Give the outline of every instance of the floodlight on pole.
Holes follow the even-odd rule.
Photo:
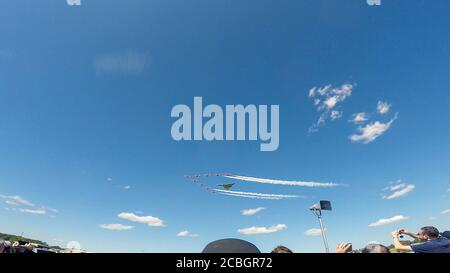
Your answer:
[[[310,207],[310,209],[313,213],[318,219],[320,226],[322,236],[325,248],[326,253],[329,253],[329,248],[327,239],[322,219],[322,210],[327,210],[331,211],[332,210],[330,201],[321,200],[320,202]]]

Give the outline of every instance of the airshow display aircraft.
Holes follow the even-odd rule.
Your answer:
[[[237,183],[224,183],[216,185],[223,188],[223,190],[214,188],[208,186],[209,182],[201,182],[199,179],[216,177],[217,178],[222,178],[238,180],[242,182],[259,183],[265,184],[310,187],[332,187],[339,186],[339,184],[328,182],[295,181],[287,180],[280,180],[264,178],[260,178],[229,174],[231,173],[217,173],[213,174],[209,173],[204,174],[186,175],[184,177],[194,183],[213,193],[217,193],[222,195],[255,199],[263,199],[276,200],[303,197],[296,195],[276,194],[270,193],[260,193],[241,191],[235,191],[229,190]]]

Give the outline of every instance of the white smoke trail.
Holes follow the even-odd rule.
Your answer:
[[[297,198],[300,196],[294,195],[290,195],[274,194],[256,193],[250,192],[232,191],[228,190],[212,189],[216,192],[229,195],[231,194],[235,195],[250,196],[258,197],[271,198],[279,198],[277,199],[286,198]]]
[[[254,199],[258,199],[275,200],[279,200],[283,198],[275,197],[265,197],[250,195],[243,195],[237,194],[225,193],[217,192],[220,194],[230,196],[241,197]]]
[[[331,187],[338,186],[338,184],[327,182],[326,183],[322,182],[314,182],[298,181],[280,180],[261,178],[249,177],[245,176],[233,175],[224,175],[224,177],[237,180],[251,182],[270,184],[283,185],[295,186],[312,187]]]

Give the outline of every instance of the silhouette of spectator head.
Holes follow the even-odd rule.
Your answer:
[[[379,244],[368,244],[363,250],[362,248],[362,253],[390,253],[390,252],[389,248],[383,245]]]
[[[293,253],[290,249],[284,246],[280,245],[276,247],[272,250],[271,254],[272,253]]]
[[[261,253],[259,249],[256,246],[249,242],[243,240],[237,239],[220,239],[222,240],[217,240],[210,243],[203,249],[202,253]]]

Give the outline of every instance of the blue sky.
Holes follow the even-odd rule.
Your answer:
[[[390,242],[390,231],[401,226],[415,231],[422,225],[434,225],[443,230],[449,230],[449,214],[441,213],[450,208],[450,175],[449,171],[450,133],[449,121],[450,85],[448,1],[382,1],[382,6],[368,6],[364,0],[340,1],[205,1],[83,0],[80,6],[68,6],[65,0],[2,1],[0,9],[0,232],[21,234],[61,245],[77,240],[88,251],[127,252],[199,252],[210,241],[227,237],[244,238],[266,252],[281,243],[298,252],[323,252],[322,238],[304,235],[305,231],[319,226],[307,208],[320,199],[332,200],[334,210],[324,216],[331,247],[340,242],[352,242],[356,248],[370,241]],[[174,120],[170,115],[171,108],[179,103],[192,106],[194,96],[202,96],[204,104],[253,104],[280,105],[280,147],[274,152],[260,152],[258,143],[250,141],[174,141],[169,133]],[[246,176],[290,180],[333,182],[344,185],[329,188],[303,187],[237,182],[234,189],[240,191],[299,195],[306,197],[292,200],[257,200],[213,194],[184,179],[185,174],[225,172]],[[332,89],[351,83],[351,94],[332,108],[319,111],[308,91],[330,85]],[[374,123],[385,125],[392,120],[391,126],[369,144],[349,138],[367,125],[367,131],[380,130]],[[165,226],[156,227],[118,217],[123,212],[155,217],[163,221]],[[252,227],[273,227],[281,224],[287,227],[271,234],[244,235],[237,230]],[[391,224],[369,227],[372,223],[396,216],[408,218]],[[100,228],[101,224],[120,224],[134,228],[121,231]],[[368,120],[358,124],[351,121],[355,113],[367,113]],[[327,118],[315,133],[308,131],[322,114]],[[377,113],[377,102],[387,102],[390,107],[386,114]],[[255,215],[243,216],[240,211],[260,207],[266,208]],[[220,178],[203,179],[210,186],[233,180]],[[382,198],[406,188],[399,198]],[[331,110],[339,111],[341,117],[334,120],[329,117]],[[184,230],[200,236],[175,236]],[[382,190],[397,185],[399,189]]]

